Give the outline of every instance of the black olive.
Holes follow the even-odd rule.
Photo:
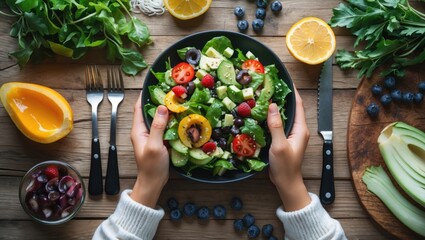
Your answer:
[[[199,50],[195,48],[192,48],[188,50],[185,55],[186,60],[189,64],[196,65],[199,63],[201,56],[201,54]]]
[[[242,118],[238,117],[237,116],[234,120],[234,125],[238,127],[240,127],[244,125],[244,120]]]
[[[252,81],[252,77],[249,74],[247,70],[244,69],[239,71],[236,77],[236,79],[240,84],[244,85],[248,84]]]
[[[212,134],[212,138],[215,140],[219,140],[222,136],[222,132],[220,128],[215,128],[214,130],[213,128]]]
[[[186,87],[187,93],[185,93],[189,96],[191,96],[193,93],[195,89],[195,83],[194,85],[193,81],[192,81],[188,82],[188,83]]]

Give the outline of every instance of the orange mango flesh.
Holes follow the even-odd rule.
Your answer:
[[[29,130],[37,130],[40,137],[46,137],[51,135],[52,131],[56,131],[57,129],[61,127],[63,120],[63,115],[62,111],[52,100],[37,92],[29,89],[15,88],[8,95],[8,103],[13,110],[17,113],[16,117],[19,118],[19,122],[25,122],[25,127]]]

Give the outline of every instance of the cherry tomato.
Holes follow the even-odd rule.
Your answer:
[[[174,81],[178,84],[183,84],[191,81],[194,77],[195,73],[194,74],[194,69],[190,64],[185,62],[182,62],[173,67],[172,72],[171,74]]]
[[[234,138],[232,144],[234,154],[235,153],[240,156],[244,156],[248,157],[253,156],[256,150],[257,146],[255,141],[250,135],[246,134],[239,134]]]
[[[242,65],[242,69],[250,70],[259,73],[264,73],[264,67],[259,61],[252,59],[248,59],[250,60],[246,60]]]

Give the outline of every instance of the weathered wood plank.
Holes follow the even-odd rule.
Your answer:
[[[0,109],[0,124],[7,127],[2,127],[2,133],[4,137],[0,138],[0,154],[2,158],[0,169],[18,170],[22,173],[38,162],[51,159],[57,159],[65,161],[76,167],[84,177],[88,176],[90,163],[91,131],[90,107],[86,101],[85,91],[71,90],[59,90],[68,100],[74,110],[74,129],[68,136],[57,142],[48,145],[35,143],[23,136],[14,125],[2,105]],[[336,90],[334,108],[334,139],[335,177],[349,179],[350,175],[348,170],[346,156],[346,128],[354,90]],[[120,173],[122,177],[135,176],[135,165],[130,136],[134,105],[140,90],[127,90],[125,98],[119,109],[118,120],[117,138]],[[316,90],[303,90],[301,92],[306,110],[306,116],[311,135],[310,141],[305,156],[305,161],[303,167],[303,175],[308,178],[319,178],[321,173],[321,161],[317,160],[322,148],[322,140],[317,134],[317,112],[316,107],[317,95]],[[111,107],[108,101],[104,100],[99,109],[99,122],[101,153],[104,173],[106,172],[107,156],[107,149],[109,145],[110,111]]]

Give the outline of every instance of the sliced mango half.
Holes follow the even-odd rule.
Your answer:
[[[0,89],[0,98],[3,105],[14,123],[21,132],[27,137],[33,141],[46,144],[54,142],[66,136],[73,128],[73,112],[67,100],[60,94],[56,91],[50,88],[36,84],[19,82],[10,82],[2,85]]]

